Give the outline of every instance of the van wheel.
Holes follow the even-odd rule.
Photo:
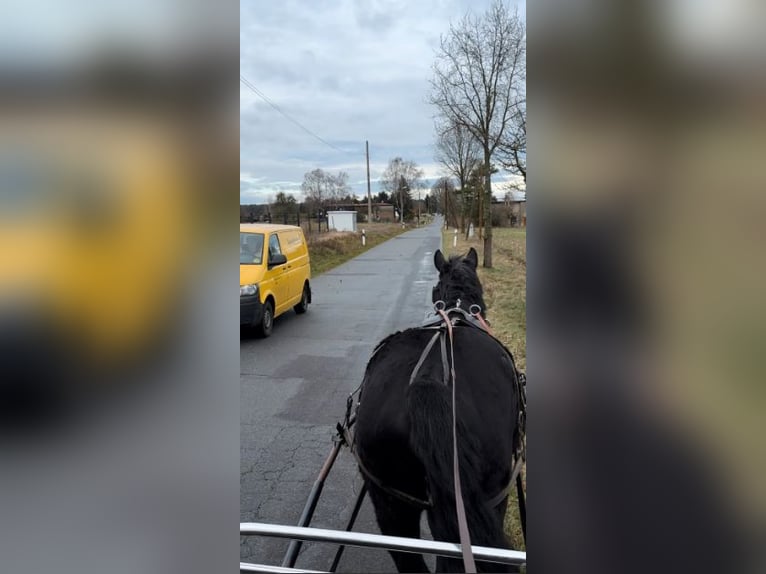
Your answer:
[[[272,334],[274,317],[273,302],[269,299],[264,303],[261,323],[257,326],[257,333],[264,338],[268,337]]]
[[[301,300],[298,304],[294,306],[294,309],[297,314],[301,314],[305,313],[308,309],[309,301],[309,289],[307,284],[304,284]]]

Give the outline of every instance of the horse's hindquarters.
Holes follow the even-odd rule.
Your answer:
[[[382,532],[400,535],[412,535],[421,511],[390,492],[394,489],[433,503],[429,511],[429,523],[435,539],[455,542],[459,540],[455,510],[452,429],[452,380],[445,384],[441,345],[437,344],[424,356],[424,350],[436,330],[407,330],[389,338],[368,365],[356,422],[355,437],[359,458],[377,487],[372,497]],[[472,327],[455,327],[454,332],[456,413],[460,472],[469,528],[473,544],[507,548],[503,530],[503,502],[498,508],[488,503],[507,486],[510,476],[519,405],[513,361],[499,344],[487,334]],[[421,358],[423,362],[410,386],[410,377]],[[482,570],[493,571],[496,566],[482,564]],[[449,572],[454,563],[443,563]],[[392,517],[397,512],[402,520]]]

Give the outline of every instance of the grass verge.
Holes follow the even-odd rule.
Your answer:
[[[494,334],[512,353],[520,370],[526,370],[526,230],[503,228],[495,228],[493,232],[493,268],[487,269],[481,267],[483,256],[483,241],[476,236],[466,240],[464,235],[458,234],[457,246],[453,247],[454,229],[443,232],[443,250],[445,254],[465,254],[472,246],[478,251],[480,264],[478,272],[484,291],[484,298],[488,309],[487,316]],[[513,548],[525,550],[525,546],[521,528],[515,484],[513,486],[505,521],[505,529]],[[523,484],[526,493],[526,464],[522,469]]]
[[[373,247],[407,230],[402,228],[400,224],[371,223],[358,226],[359,232],[326,232],[307,235],[308,246],[311,262],[312,276],[316,276],[333,268],[347,261]],[[364,227],[366,234],[366,245],[362,247],[361,232]]]

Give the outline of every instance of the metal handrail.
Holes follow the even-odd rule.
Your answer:
[[[382,535],[305,527],[290,526],[262,523],[240,523],[240,535],[249,535],[268,536],[308,541],[338,543],[353,546],[382,548],[388,550],[439,555],[458,559],[462,557],[461,546],[455,543]],[[471,546],[476,560],[518,565],[526,565],[526,552],[481,546]]]
[[[329,572],[323,571],[300,569],[274,566],[259,564],[246,563],[240,562],[240,572],[250,572],[286,574],[297,573],[320,574],[330,574]]]

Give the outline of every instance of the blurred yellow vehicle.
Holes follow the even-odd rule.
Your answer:
[[[65,361],[79,373],[114,372],[141,359],[159,344],[174,319],[183,291],[186,248],[189,244],[188,198],[184,198],[184,173],[169,131],[147,118],[99,118],[91,109],[83,114],[15,118],[4,122],[0,142],[0,358],[5,374],[33,380],[42,371],[34,367],[50,362],[49,355]]]

